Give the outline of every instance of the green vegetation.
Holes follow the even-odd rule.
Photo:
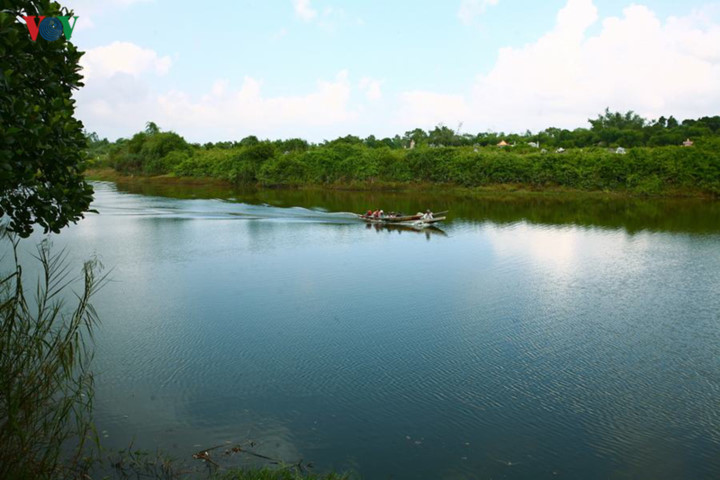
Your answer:
[[[401,136],[379,140],[372,136],[365,139],[349,136],[315,145],[300,139],[260,141],[252,135],[238,142],[190,144],[174,132],[163,132],[151,121],[144,132],[113,142],[90,138],[89,162],[93,167],[108,166],[125,175],[167,175],[179,177],[212,178],[238,185],[287,186],[314,185],[372,189],[421,183],[476,187],[520,185],[532,190],[565,189],[588,191],[614,191],[645,195],[720,195],[720,116],[678,122],[671,117],[648,122],[632,112],[624,114],[607,112],[590,121],[591,128],[571,131],[551,128],[539,133],[460,135],[441,125],[428,133],[418,128]],[[693,147],[681,146],[685,138],[693,138]],[[501,140],[509,144],[503,147],[497,145]]]
[[[76,307],[66,310],[63,297],[73,281],[64,254],[51,255],[48,243],[43,241],[38,248],[37,258],[43,267],[33,299],[27,300],[22,269],[17,254],[18,240],[3,232],[0,241],[11,243],[15,261],[15,270],[0,278],[0,396],[0,478],[13,479],[77,478],[88,466],[86,457],[95,437],[92,421],[93,377],[88,369],[92,351],[86,342],[98,320],[89,298],[102,286],[103,278],[97,278],[97,265],[95,261],[86,262],[83,267],[84,287],[76,296]]]
[[[92,187],[85,182],[82,173],[83,150],[87,146],[81,122],[74,118],[74,101],[71,97],[72,90],[82,86],[79,63],[82,53],[63,36],[55,41],[29,41],[27,27],[16,19],[24,15],[39,15],[52,16],[73,14],[48,0],[0,0],[0,133],[0,217],[7,215],[9,219],[9,229],[24,237],[32,232],[34,223],[40,225],[46,231],[57,232],[70,222],[76,222],[87,212],[92,198]]]
[[[89,341],[97,318],[89,300],[103,282],[96,275],[98,265],[93,260],[83,266],[84,286],[79,292],[68,292],[73,281],[64,254],[52,255],[46,241],[39,245],[36,258],[43,268],[30,299],[18,255],[18,237],[28,237],[37,223],[46,232],[57,232],[69,223],[78,221],[89,208],[93,191],[82,175],[84,154],[87,144],[81,122],[74,118],[72,90],[82,86],[78,63],[82,54],[63,37],[54,41],[30,41],[26,26],[17,18],[28,15],[73,15],[69,11],[48,0],[0,0],[0,177],[0,240],[3,252],[13,252],[14,268],[0,276],[0,479],[35,479],[80,478],[89,466],[88,455],[96,438],[92,421],[93,378],[88,366],[92,355]],[[65,301],[73,293],[77,301],[73,308],[66,308]]]

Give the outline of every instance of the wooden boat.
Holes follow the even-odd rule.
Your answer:
[[[378,217],[363,215],[358,216],[365,221],[372,223],[396,223],[409,222],[419,220],[422,218],[422,215],[398,216],[384,216]]]
[[[378,217],[364,215],[359,215],[357,216],[367,223],[380,224],[386,224],[390,225],[393,224],[415,226],[415,227],[422,226],[428,226],[446,219],[446,216],[436,216],[448,213],[446,211],[435,213],[433,218],[423,218],[423,214],[409,215],[388,216],[386,215]]]

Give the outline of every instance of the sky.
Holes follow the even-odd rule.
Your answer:
[[[720,114],[720,1],[630,0],[384,0],[248,0],[203,2],[148,0],[60,0],[79,17],[71,39],[81,50],[85,86],[75,94],[78,115],[87,129],[111,140],[132,135],[151,121],[194,142],[239,140],[249,135],[272,139],[301,137],[317,143],[345,135],[386,137],[417,128],[430,129],[441,124],[463,133],[539,131],[549,127],[570,128],[584,127],[607,107],[614,111],[633,111],[648,119],[674,115],[678,120]]]

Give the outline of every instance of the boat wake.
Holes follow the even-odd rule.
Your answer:
[[[130,193],[118,192],[112,184],[98,182],[93,184],[95,189],[95,199],[92,205],[101,215],[112,216],[127,216],[155,218],[189,219],[200,220],[204,219],[215,220],[222,219],[262,221],[324,223],[347,224],[360,222],[356,214],[348,212],[329,212],[318,209],[312,209],[301,207],[280,207],[263,204],[257,205],[221,199],[183,199],[148,196]]]

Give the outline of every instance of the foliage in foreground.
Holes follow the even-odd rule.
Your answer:
[[[27,300],[22,267],[18,258],[18,241],[4,232],[0,236],[0,242],[11,244],[14,257],[14,271],[0,278],[0,479],[44,479],[75,478],[88,467],[86,456],[94,445],[95,436],[92,421],[93,377],[88,368],[92,353],[89,343],[98,316],[89,301],[104,281],[97,276],[99,266],[96,261],[86,262],[83,267],[83,289],[75,294],[76,303],[73,309],[67,310],[65,299],[73,279],[64,254],[51,254],[47,240],[38,246],[36,257],[42,268],[33,299]]]
[[[70,222],[76,222],[89,210],[93,189],[84,179],[82,172],[86,143],[82,123],[73,117],[75,101],[72,97],[72,91],[82,86],[79,62],[82,53],[63,36],[54,41],[31,41],[25,23],[17,19],[23,16],[46,16],[73,15],[50,0],[0,0],[0,217],[7,215],[10,221],[9,228],[25,238],[31,233],[35,224],[56,233]]]

